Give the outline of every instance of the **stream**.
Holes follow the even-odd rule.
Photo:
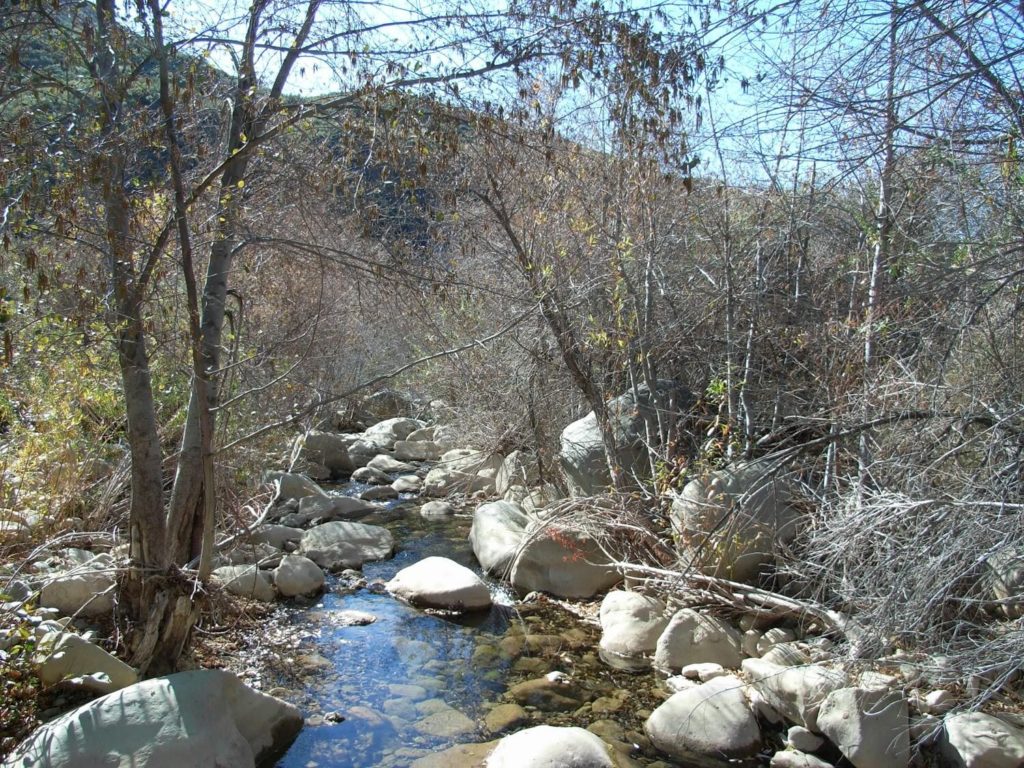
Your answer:
[[[348,574],[329,576],[325,593],[314,604],[286,606],[286,622],[301,630],[306,639],[275,673],[274,684],[288,690],[307,715],[307,726],[277,765],[281,768],[405,768],[421,758],[459,744],[488,741],[498,737],[483,726],[484,719],[513,684],[558,670],[572,675],[590,693],[582,711],[539,712],[528,706],[530,720],[519,727],[539,724],[596,726],[607,741],[631,744],[643,739],[640,716],[660,703],[647,674],[642,678],[608,669],[595,656],[600,631],[546,600],[519,604],[509,585],[484,577],[495,603],[489,610],[457,616],[436,614],[411,607],[384,592],[383,585],[402,569],[428,556],[444,556],[481,573],[467,538],[472,521],[470,515],[424,518],[418,512],[420,501],[404,497],[362,521],[390,528],[396,543],[394,558],[364,564],[361,581]],[[336,490],[355,496],[368,486],[351,483]],[[371,624],[351,625],[364,613],[376,618]]]

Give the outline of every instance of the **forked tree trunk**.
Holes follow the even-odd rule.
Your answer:
[[[122,603],[133,625],[129,640],[132,664],[144,675],[172,671],[194,623],[194,611],[188,588],[170,561],[164,505],[161,446],[144,327],[142,305],[144,290],[136,271],[124,148],[120,147],[121,93],[115,33],[115,8],[113,0],[99,0],[96,4],[98,44],[94,77],[102,98],[100,148],[105,160],[96,164],[96,181],[104,206],[107,267],[111,286],[109,303],[110,319],[114,331],[127,417],[127,439],[132,459],[130,514],[130,564],[122,585]]]

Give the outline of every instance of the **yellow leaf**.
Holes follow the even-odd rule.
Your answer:
[[[241,189],[244,188],[245,184],[245,180],[239,180],[237,183],[237,188]]]

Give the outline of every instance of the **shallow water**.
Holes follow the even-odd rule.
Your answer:
[[[664,698],[652,673],[634,675],[606,667],[595,655],[600,631],[546,601],[518,605],[508,585],[484,577],[495,604],[489,611],[461,616],[441,616],[414,609],[385,593],[381,586],[399,570],[429,556],[444,556],[480,572],[468,540],[470,517],[424,518],[418,514],[419,503],[407,498],[362,522],[387,526],[394,536],[397,551],[392,559],[364,564],[363,577],[367,585],[357,587],[339,577],[329,577],[328,590],[314,606],[289,608],[287,622],[310,635],[275,679],[306,712],[308,725],[278,764],[279,768],[406,768],[422,757],[456,745],[494,739],[482,726],[483,718],[513,684],[556,670],[567,673],[584,690],[587,703],[576,712],[530,712],[531,724],[612,726],[611,735],[643,766],[657,758],[646,750],[631,750],[629,745],[642,741],[642,719]],[[374,614],[376,622],[363,626],[343,626],[340,618],[349,610]],[[345,487],[344,492],[357,493],[359,488]]]
[[[469,518],[422,519],[414,506],[401,505],[386,514],[367,518],[364,522],[387,525],[396,539],[396,554],[392,559],[365,564],[362,574],[370,586],[347,594],[343,580],[333,579],[330,590],[315,607],[291,609],[291,621],[319,635],[314,646],[305,648],[297,680],[281,680],[284,685],[302,684],[306,707],[322,713],[337,712],[345,721],[307,727],[278,765],[284,768],[403,766],[423,754],[457,744],[485,739],[476,729],[484,701],[496,699],[506,687],[507,662],[482,669],[471,662],[479,642],[494,642],[514,619],[508,587],[487,579],[495,604],[490,610],[460,617],[435,615],[413,608],[373,588],[373,582],[389,580],[397,571],[427,556],[442,555],[480,572],[468,542]],[[338,612],[355,610],[373,614],[377,621],[365,626],[338,626]]]

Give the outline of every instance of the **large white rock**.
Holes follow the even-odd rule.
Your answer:
[[[485,572],[504,578],[508,576],[514,557],[526,534],[529,518],[517,505],[507,502],[499,501],[480,505],[474,512],[472,525],[469,536],[473,551]]]
[[[135,669],[116,658],[103,649],[74,633],[60,632],[50,632],[40,640],[36,657],[37,673],[44,685],[51,686],[64,681],[71,681],[73,685],[99,693],[108,693],[136,683],[139,679]]]
[[[318,594],[323,588],[325,581],[324,573],[319,566],[309,558],[299,555],[289,555],[283,558],[273,573],[274,582],[280,594],[287,597]]]
[[[479,491],[494,492],[494,477],[503,460],[500,455],[468,449],[453,449],[443,454],[438,465],[430,470],[424,480],[423,491],[426,495],[443,496],[456,491],[466,493]]]
[[[654,663],[657,668],[668,671],[677,671],[688,664],[711,662],[729,669],[738,668],[742,660],[741,645],[742,639],[737,630],[717,618],[700,613],[692,609],[681,609],[674,614],[656,643]]]
[[[233,674],[219,670],[198,670],[150,679],[98,698],[40,727],[8,757],[2,768],[179,768],[186,766],[245,768],[270,764],[288,748],[303,725],[302,715],[294,706],[246,687]]]
[[[339,434],[313,430],[297,439],[298,456],[302,459],[326,467],[333,475],[351,472],[355,467],[348,453],[349,445],[354,441]]]
[[[275,593],[272,585],[265,573],[253,565],[232,565],[214,569],[212,573],[215,580],[221,583],[226,590],[233,594],[266,602],[274,601]]]
[[[359,569],[365,561],[382,559],[390,556],[394,547],[393,537],[386,528],[354,522],[336,521],[316,526],[305,532],[300,542],[299,553],[308,557],[323,568],[333,572],[350,568]]]
[[[741,667],[753,687],[773,709],[794,724],[801,725],[814,732],[818,732],[817,719],[820,705],[831,692],[847,686],[847,678],[843,673],[817,665],[809,665],[798,667],[784,667],[756,658],[743,659]]]
[[[372,459],[367,465],[367,467],[385,473],[406,473],[415,471],[415,467],[412,465],[386,454],[379,454]]]
[[[422,487],[422,479],[416,475],[408,474],[410,475],[403,475],[395,479],[391,486],[397,493],[419,493]]]
[[[401,417],[395,417],[377,423],[365,430],[365,436],[372,438],[379,437],[385,439],[388,450],[392,449],[396,441],[402,441],[415,431],[424,427],[425,423],[416,419]]]
[[[366,466],[375,456],[390,451],[394,442],[382,435],[359,435],[354,437],[349,449],[349,456],[352,462],[358,467]]]
[[[648,442],[657,436],[657,413],[659,406],[667,413],[685,412],[696,399],[692,394],[673,382],[666,380],[656,382],[657,396],[653,398],[646,384],[641,384],[635,392],[629,391],[606,402],[608,415],[614,437],[617,458],[627,478],[650,474]],[[559,460],[572,496],[588,496],[600,493],[611,484],[610,476],[602,436],[594,413],[590,413],[569,425],[561,432]]]
[[[326,492],[310,479],[302,475],[287,472],[269,471],[264,473],[264,483],[280,483],[280,488],[278,497],[280,500],[299,499],[309,496],[327,496]]]
[[[392,481],[388,474],[378,469],[372,468],[369,465],[361,467],[353,472],[351,476],[351,480],[362,483],[374,485],[389,485]]]
[[[532,487],[539,482],[539,474],[536,458],[519,450],[514,450],[506,457],[499,468],[495,477],[496,492],[499,496],[504,496],[512,486]]]
[[[288,544],[299,542],[303,533],[303,529],[275,524],[264,524],[251,534],[250,541],[255,544],[264,543],[282,551]]]
[[[437,461],[441,455],[441,449],[431,440],[399,440],[395,442],[393,452],[396,459],[402,461]]]
[[[602,601],[600,612],[602,634],[599,647],[601,658],[614,667],[631,669],[649,666],[649,659],[643,658],[654,651],[658,639],[668,623],[668,619],[665,615],[666,607],[662,601],[640,593],[617,590],[608,593]]]
[[[364,516],[374,511],[375,507],[365,501],[353,497],[332,495],[320,497],[307,497],[300,500],[298,515],[308,521],[319,519],[326,522],[336,520],[348,520]]]
[[[406,436],[405,440],[410,441],[433,441],[435,433],[435,426],[426,426],[413,431]]]
[[[1024,763],[1024,731],[990,715],[975,712],[948,716],[945,721],[941,747],[943,757],[952,768],[1020,768]]]
[[[775,477],[764,462],[743,462],[690,481],[672,503],[671,524],[681,536],[683,555],[695,565],[710,574],[752,584],[764,568],[774,562],[778,544],[791,542],[797,532],[801,515],[796,506],[796,494],[791,484]]]
[[[385,586],[389,592],[414,606],[459,611],[484,610],[491,606],[491,596],[485,584],[473,571],[449,559],[441,557],[429,557],[399,571]]]
[[[424,517],[442,517],[449,516],[454,514],[454,508],[450,503],[442,501],[431,501],[422,505],[420,509],[420,515]]]
[[[487,760],[486,768],[615,768],[623,763],[611,748],[596,735],[579,727],[558,727],[542,725],[522,730],[502,738]]]
[[[528,527],[526,536],[514,560],[511,573],[511,583],[519,592],[544,591],[560,597],[590,598],[622,581],[622,575],[609,565],[609,559],[593,539],[585,534],[559,526],[546,526],[534,520]]]
[[[751,711],[743,692],[744,684],[739,678],[731,675],[715,678],[697,687],[676,693],[654,711],[645,724],[645,731],[657,748],[677,760],[705,764],[708,758],[723,761],[754,756],[761,747],[761,735],[757,720]]]
[[[856,768],[906,768],[910,759],[908,705],[902,693],[880,689],[842,688],[830,693],[821,704],[817,718],[818,730],[832,741]]]
[[[85,566],[53,577],[45,583],[40,592],[40,606],[54,608],[65,615],[95,618],[109,615],[113,609],[115,580],[112,573]]]

